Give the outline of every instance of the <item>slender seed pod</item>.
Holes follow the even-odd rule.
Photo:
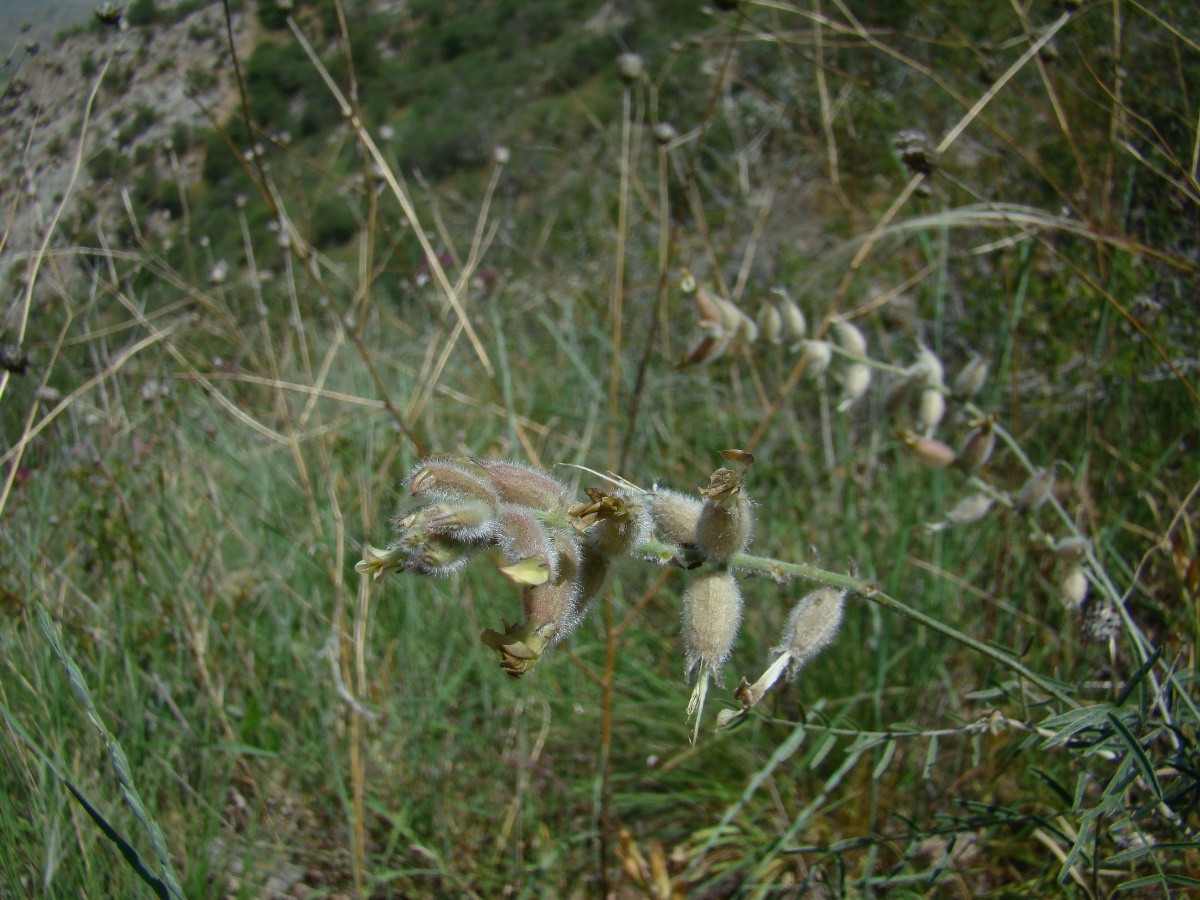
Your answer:
[[[582,617],[593,600],[598,596],[604,585],[611,563],[611,557],[605,556],[585,544],[582,550],[578,573],[579,595],[577,604],[579,615],[575,621]],[[570,624],[573,629],[575,623]]]
[[[861,330],[848,320],[839,320],[834,326],[839,341],[850,356],[860,358],[865,358],[867,354],[867,341]]]
[[[814,378],[819,378],[828,368],[832,360],[832,349],[827,342],[820,340],[808,340],[803,342],[804,352],[808,360],[808,373]]]
[[[993,452],[995,444],[995,435],[991,419],[987,419],[969,433],[960,449],[958,463],[961,469],[968,474],[975,472],[988,462]]]
[[[659,538],[665,541],[685,546],[693,545],[696,541],[696,526],[699,520],[703,506],[702,502],[690,496],[666,489],[656,488],[647,497],[655,531]]]
[[[479,544],[460,541],[443,537],[430,537],[411,555],[404,567],[420,575],[434,577],[448,577],[461,571],[467,564],[472,556],[479,548]]]
[[[986,381],[989,366],[979,355],[974,355],[964,366],[957,376],[954,383],[954,394],[963,399],[971,399],[980,391]]]
[[[838,407],[838,412],[844,412],[849,409],[860,399],[865,395],[870,386],[872,375],[871,368],[863,363],[854,363],[847,370],[843,382],[843,395]]]
[[[473,499],[487,502],[494,508],[499,502],[499,493],[481,468],[470,460],[440,457],[423,459],[404,480],[414,498],[428,498],[438,500]]]
[[[908,404],[912,396],[916,382],[911,376],[906,375],[897,378],[890,384],[885,397],[884,404],[885,412],[889,415],[895,415]]]
[[[742,616],[742,597],[736,580],[728,570],[716,569],[702,572],[691,580],[684,593],[682,630],[686,649],[686,675],[690,676],[693,670],[699,665],[710,673],[719,684],[719,671],[733,646]]]
[[[931,468],[938,469],[944,469],[954,464],[956,457],[954,450],[946,444],[933,438],[918,436],[910,432],[901,432],[900,439],[920,462]]]
[[[759,310],[757,318],[758,333],[771,344],[781,344],[783,331],[782,318],[778,309],[772,303],[764,303]]]
[[[722,356],[728,348],[730,341],[729,337],[719,333],[709,333],[700,336],[684,353],[679,363],[680,367],[705,364],[714,361]]]
[[[926,435],[931,436],[941,422],[946,410],[945,398],[941,391],[933,388],[927,388],[922,393],[919,406],[918,417],[920,424],[924,427]]]
[[[567,494],[567,489],[562,483],[543,472],[520,463],[491,460],[473,459],[496,488],[502,501],[543,511],[553,511],[559,508]]]
[[[810,659],[831,643],[842,621],[845,592],[830,588],[821,588],[808,594],[797,603],[791,612],[785,626],[781,645],[773,653],[787,652],[792,662],[789,675],[794,678],[799,669]]]
[[[784,338],[788,341],[794,343],[804,340],[807,332],[805,316],[795,301],[785,294],[780,305],[780,312]]]
[[[1078,611],[1083,605],[1088,595],[1089,589],[1089,582],[1082,568],[1074,567],[1064,576],[1059,585],[1058,599],[1067,610]]]

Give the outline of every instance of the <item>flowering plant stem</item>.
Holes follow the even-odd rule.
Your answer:
[[[1079,703],[1043,677],[1035,673],[1013,656],[993,646],[974,639],[960,631],[907,605],[883,592],[877,584],[807,564],[786,562],[772,558],[753,555],[742,552],[729,557],[729,565],[735,569],[765,575],[779,581],[797,577],[844,590],[864,598],[890,611],[906,617],[983,655],[1020,676],[1071,708],[1079,708]],[[658,541],[651,540],[642,545],[639,551],[644,557],[666,564],[674,560],[692,560],[700,557],[696,552]]]

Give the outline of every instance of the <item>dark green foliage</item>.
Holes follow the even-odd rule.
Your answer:
[[[156,6],[155,0],[133,0],[125,10],[125,18],[132,27],[143,27],[153,24],[158,20],[159,12]]]
[[[323,197],[314,204],[311,215],[311,239],[313,244],[325,252],[350,240],[358,232],[359,222],[353,211],[344,199],[336,197]]]

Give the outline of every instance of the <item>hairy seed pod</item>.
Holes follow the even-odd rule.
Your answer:
[[[944,366],[938,356],[931,350],[923,345],[918,350],[917,359],[913,368],[915,377],[922,383],[930,388],[939,388],[944,387]]]
[[[801,666],[831,643],[842,621],[845,592],[830,588],[820,588],[810,593],[800,600],[791,611],[783,632],[781,645],[773,653],[786,652],[792,660],[791,677],[795,676]]]
[[[721,329],[724,334],[752,343],[757,337],[758,331],[756,323],[735,304],[727,299],[719,297],[712,297],[714,301],[720,310],[721,316]]]
[[[1059,583],[1058,599],[1067,610],[1076,611],[1082,607],[1088,595],[1089,589],[1089,582],[1082,568],[1076,567],[1070,570]]]
[[[850,356],[860,358],[865,358],[867,354],[867,341],[861,330],[850,321],[840,320],[834,326],[839,341]]]
[[[659,538],[668,542],[686,546],[696,544],[696,528],[704,503],[690,496],[667,489],[656,488],[647,498],[655,531]]]
[[[1066,563],[1077,563],[1085,559],[1093,547],[1090,539],[1083,537],[1067,537],[1058,541],[1054,546],[1054,550],[1058,557]]]
[[[968,434],[960,450],[958,463],[961,469],[968,474],[975,472],[988,462],[993,452],[995,444],[995,437],[992,423],[989,418]]]
[[[1027,513],[1035,511],[1049,499],[1055,482],[1055,472],[1053,467],[1039,468],[1033,473],[1020,490],[1014,504],[1018,511]]]
[[[778,309],[770,303],[764,303],[759,310],[757,318],[758,333],[768,342],[774,344],[782,343],[782,318]]]
[[[751,504],[740,489],[727,500],[710,499],[703,504],[695,529],[696,545],[715,560],[722,560],[744,549],[750,540],[753,524],[753,514]]]
[[[976,354],[967,362],[957,376],[954,383],[954,392],[956,396],[965,399],[969,399],[975,396],[982,388],[986,380],[988,372],[988,363]]]
[[[643,74],[644,64],[642,57],[638,54],[630,52],[619,54],[617,61],[617,67],[620,78],[626,85],[634,82]]]
[[[804,352],[808,361],[808,373],[814,378],[819,378],[828,368],[831,363],[833,354],[830,346],[827,342],[820,340],[808,340],[803,342]]]
[[[800,308],[790,296],[784,295],[780,307],[780,312],[784,338],[792,344],[803,340],[807,333],[805,316]]]
[[[854,363],[846,371],[843,382],[843,395],[838,407],[838,412],[845,412],[865,395],[871,384],[872,372],[870,367],[862,363]]]
[[[919,406],[918,415],[919,422],[924,428],[927,435],[931,435],[941,422],[946,410],[945,398],[941,391],[931,388],[927,388],[922,392]]]
[[[467,564],[479,545],[441,537],[430,537],[418,547],[406,562],[404,567],[420,575],[435,577],[448,577],[461,571]]]
[[[424,533],[431,536],[446,537],[459,542],[479,542],[488,540],[494,535],[496,527],[495,511],[493,506],[481,500],[463,500],[452,502],[443,502],[431,505],[422,509],[421,524]]]
[[[619,507],[613,514],[597,520],[586,532],[588,544],[603,556],[615,557],[627,554],[645,542],[649,537],[651,525],[650,515],[640,497],[629,491],[618,489],[609,496],[618,501]]]
[[[553,511],[559,508],[567,494],[567,488],[560,482],[545,473],[520,463],[491,460],[473,459],[496,488],[502,501],[543,511]]]
[[[413,497],[443,500],[458,499],[474,499],[486,502],[494,508],[499,502],[499,493],[482,468],[467,459],[453,459],[448,457],[426,458],[419,462],[404,481]]]
[[[526,508],[512,504],[505,504],[500,508],[497,520],[497,542],[509,565],[501,569],[502,573],[521,585],[533,585],[557,580],[559,555],[541,522]]]
[[[944,469],[954,464],[956,457],[954,450],[946,444],[933,438],[914,435],[910,432],[905,432],[900,435],[901,440],[919,461],[930,468],[939,469]]]
[[[742,617],[742,599],[739,587],[733,575],[728,570],[708,570],[694,577],[684,592],[682,630],[686,651],[686,676],[690,675],[697,665],[703,663],[719,683],[719,670],[733,646]]]
[[[994,498],[982,493],[975,493],[963,499],[950,510],[946,514],[943,522],[928,526],[928,531],[939,531],[950,527],[974,523],[985,517],[994,505]]]

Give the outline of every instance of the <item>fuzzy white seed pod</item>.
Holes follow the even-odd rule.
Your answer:
[[[644,69],[644,63],[642,57],[635,53],[627,52],[619,55],[617,59],[617,65],[618,73],[622,81],[629,84],[641,77]]]
[[[509,565],[501,568],[501,572],[516,583],[525,586],[557,581],[559,574],[559,553],[542,524],[527,508],[512,504],[505,504],[500,507],[497,519],[497,542]]]
[[[782,323],[782,317],[778,309],[773,304],[764,303],[758,312],[757,323],[759,334],[768,342],[774,344],[781,343],[783,330]]]
[[[1059,585],[1058,599],[1066,609],[1073,611],[1081,609],[1088,595],[1089,589],[1089,582],[1082,568],[1074,567],[1064,576]]]
[[[641,498],[637,493],[623,489],[617,489],[609,496],[615,512],[596,521],[586,531],[588,545],[603,556],[616,557],[625,555],[647,541],[650,533],[651,518]]]
[[[931,388],[926,388],[922,393],[918,413],[919,422],[924,427],[926,435],[931,435],[941,422],[946,410],[945,398],[941,391]]]
[[[954,383],[954,392],[956,396],[965,399],[969,399],[973,397],[980,391],[986,380],[988,372],[988,363],[976,354],[967,362],[957,376]]]
[[[740,490],[729,502],[717,502],[710,499],[703,504],[695,529],[695,544],[716,560],[722,560],[744,549],[750,540],[753,526],[753,515],[751,503]]]
[[[690,677],[693,670],[699,665],[706,669],[719,684],[719,669],[729,655],[735,640],[742,616],[742,599],[739,587],[733,575],[728,570],[708,570],[694,577],[684,592],[682,630],[686,651],[686,675]]]
[[[1036,470],[1024,484],[1014,502],[1018,512],[1031,512],[1035,511],[1048,500],[1051,495],[1055,481],[1055,472],[1053,467],[1047,467]]]
[[[500,501],[499,492],[480,467],[470,460],[437,457],[421,460],[403,481],[413,497],[439,500],[472,499],[485,501],[494,508]]]
[[[843,395],[838,407],[838,412],[845,412],[865,395],[871,384],[872,372],[870,367],[862,363],[854,363],[847,369],[843,382]]]
[[[793,299],[785,294],[782,299],[780,306],[780,312],[785,340],[794,343],[804,340],[807,333],[807,323],[803,312]]]
[[[693,545],[696,541],[696,529],[704,504],[693,497],[667,489],[656,488],[647,498],[656,534],[664,541],[681,545]]]
[[[773,653],[787,653],[792,661],[791,674],[792,678],[806,662],[831,643],[842,621],[845,592],[830,588],[821,588],[810,593],[798,602],[791,612],[784,629],[781,645]]]
[[[990,418],[969,433],[962,446],[959,455],[959,466],[970,475],[988,462],[993,452],[995,444],[994,430]]]
[[[1055,543],[1054,550],[1060,559],[1067,563],[1077,563],[1085,559],[1093,547],[1090,539],[1083,537],[1066,537]]]
[[[940,522],[928,524],[925,529],[932,533],[945,530],[951,527],[973,523],[985,517],[995,504],[993,498],[984,493],[975,493],[963,499],[946,513],[944,520]]]
[[[918,349],[917,359],[914,365],[914,376],[928,387],[933,388],[939,388],[944,386],[944,366],[940,359],[928,348],[922,345]]]
[[[838,340],[849,355],[853,357],[865,358],[867,354],[867,341],[861,330],[851,322],[842,320],[835,323]]]
[[[803,342],[804,352],[808,360],[808,373],[814,378],[819,378],[828,368],[832,360],[832,349],[827,342],[820,340],[808,340]]]
[[[901,440],[921,463],[931,468],[944,469],[954,464],[956,460],[956,455],[953,449],[943,442],[930,437],[918,436],[909,432],[905,432],[900,435]]]

